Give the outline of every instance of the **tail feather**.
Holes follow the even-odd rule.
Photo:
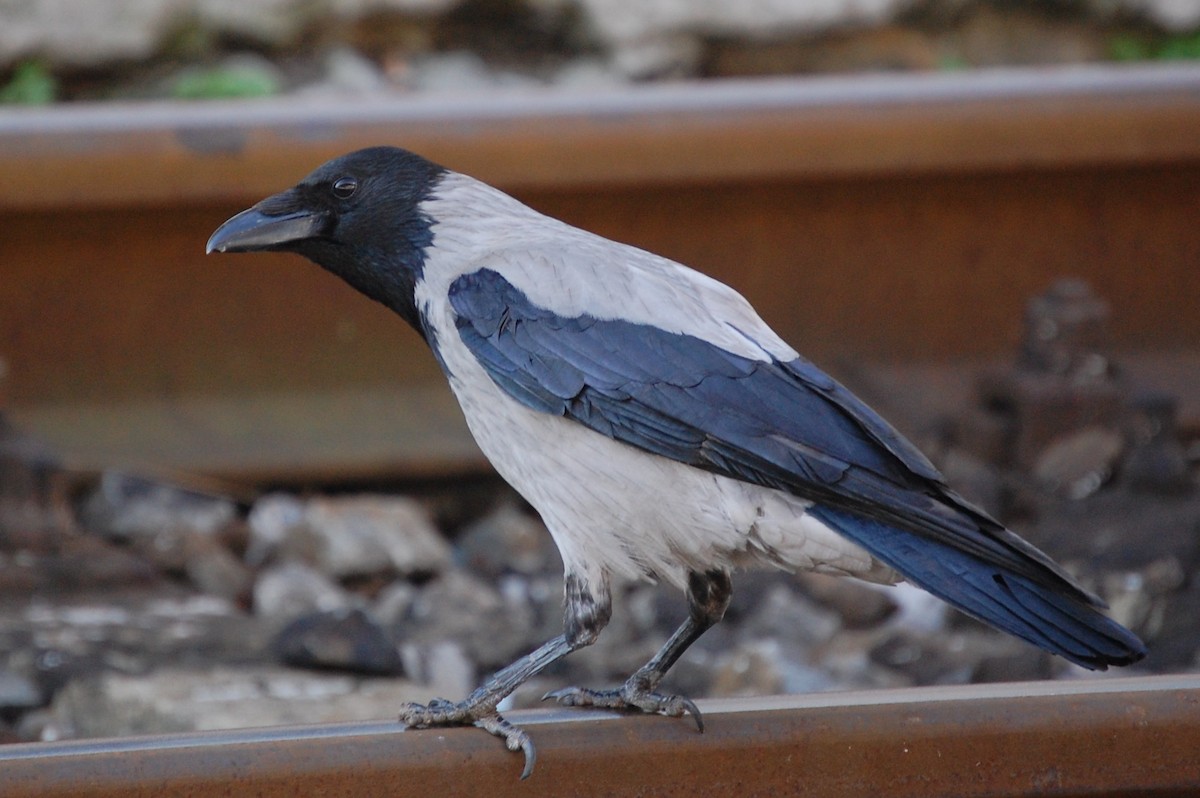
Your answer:
[[[988,562],[975,555],[868,518],[816,505],[809,511],[839,533],[858,544],[913,583],[969,615],[1083,667],[1101,671],[1112,665],[1127,665],[1142,659],[1146,653],[1145,645],[1133,633],[1078,597],[1080,591],[1065,581],[1060,591]]]

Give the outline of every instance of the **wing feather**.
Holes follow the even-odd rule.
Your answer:
[[[737,479],[786,491],[838,510],[844,510],[937,542],[1045,586],[1067,591],[1086,603],[1100,604],[1043,554],[950,490],[933,464],[877,414],[813,364],[801,359],[785,362],[744,358],[693,336],[667,332],[649,325],[587,316],[565,317],[535,305],[495,270],[483,269],[457,278],[448,294],[461,338],[498,385],[518,401],[535,410],[570,418],[600,433],[646,451]]]

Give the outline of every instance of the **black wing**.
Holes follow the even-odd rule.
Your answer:
[[[787,491],[817,503],[815,510],[826,522],[919,585],[973,614],[1045,647],[1045,639],[994,617],[995,574],[1016,577],[1031,590],[1059,595],[1085,615],[1116,625],[1085,605],[1101,603],[1077,585],[1047,557],[949,490],[931,463],[871,409],[806,360],[760,361],[733,354],[698,338],[627,321],[563,316],[538,306],[495,271],[485,269],[456,279],[449,292],[460,336],[494,381],[514,399],[535,410],[570,418],[602,434],[645,451],[743,481]],[[1101,661],[1081,652],[1067,657],[1095,666]],[[964,568],[977,584],[965,589]],[[986,602],[972,596],[981,590],[988,594]],[[1115,651],[1102,655],[1112,662],[1120,655]]]

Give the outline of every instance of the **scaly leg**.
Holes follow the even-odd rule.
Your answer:
[[[553,699],[566,706],[588,706],[622,709],[635,709],[677,718],[691,713],[699,730],[703,732],[703,720],[694,702],[684,696],[659,694],[655,691],[662,678],[688,647],[708,629],[722,619],[732,596],[732,586],[729,573],[715,569],[704,573],[690,572],[688,590],[689,616],[650,661],[637,671],[617,690],[604,690],[570,687],[548,693],[543,699]]]
[[[521,778],[528,778],[536,761],[536,751],[528,734],[503,718],[497,711],[498,704],[524,682],[545,668],[568,654],[593,642],[611,617],[611,598],[607,584],[601,584],[597,595],[590,594],[577,577],[568,574],[565,584],[565,632],[496,673],[466,699],[457,703],[441,698],[435,698],[427,705],[408,703],[401,708],[400,719],[409,728],[473,725],[503,739],[509,751],[524,751],[525,763]]]

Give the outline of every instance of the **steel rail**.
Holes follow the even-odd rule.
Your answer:
[[[1200,786],[1200,675],[895,690],[700,702],[706,714],[706,732],[698,735],[691,724],[662,718],[573,711],[514,712],[511,716],[528,727],[540,748],[537,769],[529,782],[519,782],[520,758],[504,751],[492,737],[471,729],[402,732],[400,725],[381,722],[8,746],[0,749],[0,788],[7,798],[94,798],[274,796],[457,796],[612,795],[767,796],[790,795],[902,797],[1192,795]]]
[[[293,181],[298,167],[362,146],[401,139],[411,149],[489,181],[515,189],[843,176],[1069,166],[1151,164],[1200,159],[1200,69],[1187,65],[1039,70],[1017,69],[941,75],[907,74],[670,84],[583,93],[543,92],[458,96],[386,95],[370,98],[244,102],[78,105],[0,113],[0,186],[0,208],[20,209],[105,204],[244,200]]]

